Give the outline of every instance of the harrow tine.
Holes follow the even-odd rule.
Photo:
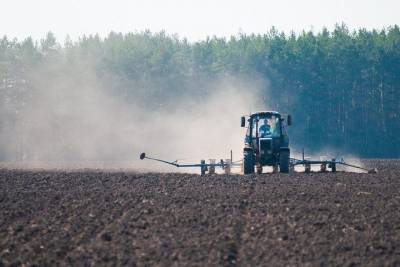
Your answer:
[[[343,165],[359,169],[366,171],[369,173],[378,173],[378,170],[376,168],[370,169],[369,169],[362,167],[350,164],[347,163],[343,161],[344,162],[339,162],[337,163]]]

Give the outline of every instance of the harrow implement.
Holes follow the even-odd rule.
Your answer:
[[[311,166],[314,165],[320,165],[320,171],[322,172],[326,172],[328,167],[329,168],[331,169],[331,172],[335,172],[338,170],[336,169],[337,165],[340,165],[345,166],[365,171],[368,173],[376,173],[379,171],[375,168],[371,169],[369,169],[359,166],[352,164],[346,163],[342,157],[339,161],[334,158],[330,160],[310,160],[305,158],[304,150],[303,148],[302,155],[302,159],[290,158],[290,165],[292,169],[296,166],[300,165],[304,166],[305,170],[306,174],[307,173],[311,172]]]
[[[231,158],[225,160],[221,159],[218,163],[215,159],[210,159],[208,164],[207,162],[206,164],[206,160],[202,159],[200,163],[196,163],[184,164],[178,163],[178,160],[172,161],[168,161],[160,159],[147,156],[144,152],[140,154],[140,160],[147,159],[160,162],[180,168],[187,168],[196,167],[200,168],[201,174],[202,175],[206,174],[207,170],[209,174],[215,174],[215,169],[219,167],[223,169],[226,174],[230,174],[231,172],[231,168],[236,167],[241,167],[242,165],[242,160],[237,161],[233,162],[232,159],[232,150],[231,153]]]
[[[207,171],[210,174],[215,174],[215,168],[222,168],[226,174],[231,174],[231,168],[235,168],[238,167],[243,168],[243,160],[233,161],[232,162],[232,158],[224,160],[222,159],[218,162],[214,159],[210,159],[208,164],[205,160],[201,160],[200,163],[193,163],[183,164],[178,162],[178,160],[173,161],[169,161],[147,156],[144,152],[139,155],[141,160],[147,159],[160,162],[180,168],[200,168],[201,175],[205,175]],[[295,166],[304,166],[305,173],[311,173],[311,166],[316,165],[320,165],[320,172],[328,172],[330,168],[330,172],[337,172],[337,165],[340,165],[362,170],[368,173],[376,173],[379,171],[375,168],[369,169],[359,166],[352,164],[346,163],[344,159],[338,160],[334,159],[328,160],[313,160],[305,159],[303,154],[303,159],[290,158],[290,167],[293,172]]]
[[[339,161],[335,160],[337,159],[327,160],[307,160],[291,158],[290,161],[290,165],[293,169],[295,165],[296,166],[300,165],[304,166],[305,170],[306,174],[307,173],[311,172],[311,166],[314,165],[320,165],[320,171],[322,172],[326,172],[328,168],[330,168],[332,173],[337,171],[336,167],[338,166],[336,165],[341,165],[346,166],[365,171],[368,173],[376,173],[379,171],[375,168],[371,169],[369,169],[351,164],[347,163],[342,159]]]

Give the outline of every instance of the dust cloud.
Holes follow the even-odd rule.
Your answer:
[[[137,101],[129,102],[113,94],[113,88],[99,81],[98,74],[93,66],[84,62],[80,62],[72,67],[65,68],[55,65],[41,69],[32,70],[29,74],[30,86],[24,89],[21,98],[19,112],[14,120],[15,126],[12,130],[2,132],[0,136],[1,154],[7,164],[18,167],[36,168],[119,168],[136,170],[179,171],[174,167],[155,162],[139,160],[139,154],[144,151],[150,156],[159,157],[166,160],[174,160],[179,159],[183,162],[199,163],[201,159],[225,159],[230,157],[231,149],[235,160],[241,159],[245,129],[240,127],[240,116],[266,108],[262,103],[260,95],[265,94],[268,83],[262,79],[239,79],[227,75],[206,82],[208,86],[206,94],[199,96],[181,96],[176,98],[172,108],[159,109],[145,108],[139,93]],[[131,91],[136,88],[126,88]]]
[[[161,163],[139,159],[140,152],[145,152],[149,156],[171,161],[177,160],[181,163],[200,163],[200,159],[228,159],[232,149],[234,161],[242,159],[245,129],[240,127],[240,117],[261,110],[271,109],[266,103],[273,104],[273,100],[268,98],[268,81],[262,77],[236,77],[225,75],[197,83],[206,88],[191,88],[191,92],[203,92],[195,95],[185,94],[174,96],[172,104],[154,108],[154,102],[162,103],[163,99],[147,96],[131,82],[122,89],[137,92],[137,98],[133,101],[120,96],[122,87],[114,87],[113,82],[103,83],[112,75],[99,72],[89,59],[65,64],[48,63],[39,68],[26,72],[27,83],[19,89],[16,114],[1,113],[1,119],[11,126],[0,132],[0,150],[1,166],[24,168],[47,168],[78,169],[85,168],[108,169],[123,169],[153,171],[181,171],[198,173],[198,169],[181,169]],[[344,158],[347,163],[362,167],[362,163],[357,157],[350,155],[340,155],[331,148],[327,148],[316,153],[305,153],[310,159],[325,160]],[[291,156],[298,159],[302,158],[301,149],[292,144]],[[357,172],[364,172],[351,167],[338,166],[338,170]],[[298,166],[295,171],[303,171],[304,167]],[[312,171],[318,171],[320,166],[313,166]]]
[[[183,101],[178,109],[164,116],[155,116],[149,115],[144,123],[143,128],[147,132],[148,140],[152,143],[136,143],[135,147],[140,147],[141,151],[145,151],[150,155],[156,155],[168,159],[180,159],[180,163],[189,162],[199,163],[200,159],[226,159],[230,158],[230,152],[232,149],[233,156],[233,160],[238,160],[242,158],[242,153],[244,141],[245,129],[240,127],[240,117],[256,110],[262,109],[263,106],[257,94],[257,88],[254,84],[242,83],[232,78],[215,82],[212,87],[215,88],[211,93],[199,102],[195,104],[187,105]]]

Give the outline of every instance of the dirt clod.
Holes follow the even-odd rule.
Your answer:
[[[107,233],[103,233],[101,236],[102,240],[107,241],[111,241],[112,239],[112,238],[111,234]]]

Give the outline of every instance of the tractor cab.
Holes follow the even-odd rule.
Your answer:
[[[279,166],[280,172],[289,173],[289,161],[290,157],[289,140],[286,129],[286,126],[291,124],[291,116],[288,114],[286,124],[284,118],[278,112],[272,111],[264,111],[251,114],[247,120],[247,130],[245,138],[244,157],[244,174],[254,173],[254,167],[257,167],[257,172],[261,174],[263,166],[272,166],[275,172]],[[246,118],[242,116],[241,126],[246,128]]]

